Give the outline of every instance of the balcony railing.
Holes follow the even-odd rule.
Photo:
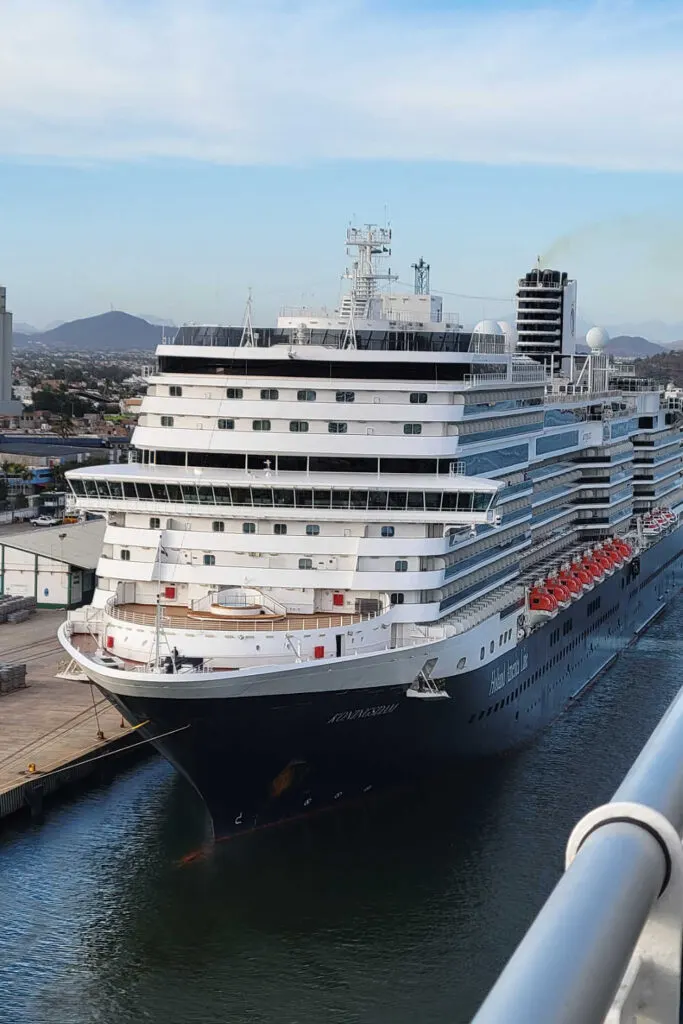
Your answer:
[[[228,609],[250,609],[257,608],[261,609],[270,616],[283,617],[287,615],[287,609],[281,604],[258,590],[250,588],[222,588],[211,591],[199,599],[191,601],[190,606],[192,612],[209,612],[212,606]]]
[[[155,627],[158,619],[161,630],[174,630],[220,631],[224,633],[241,634],[252,632],[293,632],[342,628],[371,621],[386,613],[389,606],[384,600],[374,612],[364,613],[353,612],[325,613],[286,613],[278,616],[251,616],[228,618],[219,615],[211,616],[209,612],[195,612],[191,609],[174,605],[161,605],[158,617],[155,605],[118,603],[116,598],[110,598],[105,607],[106,614],[115,619],[136,625]]]

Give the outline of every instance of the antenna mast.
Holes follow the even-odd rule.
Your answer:
[[[252,291],[249,287],[245,312],[242,335],[240,341],[240,347],[255,347],[255,339],[252,322]]]
[[[414,269],[414,293],[417,295],[425,295],[430,294],[430,265],[421,257],[417,263],[412,264],[412,269]]]
[[[399,276],[392,274],[389,267],[385,273],[381,268],[381,263],[391,255],[391,228],[368,224],[361,228],[348,227],[346,240],[347,254],[355,256],[351,269],[347,269],[344,277],[352,282],[350,293],[342,297],[341,310],[342,316],[348,317],[352,307],[355,316],[361,319],[373,318],[372,305],[378,293],[380,283],[390,283],[397,280]]]

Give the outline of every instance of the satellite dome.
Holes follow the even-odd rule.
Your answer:
[[[503,332],[500,325],[495,321],[491,319],[485,319],[476,324],[473,330],[473,334],[486,335],[502,336]]]
[[[603,327],[594,326],[587,332],[586,339],[586,343],[592,352],[602,352],[610,340],[608,332]]]
[[[508,321],[499,321],[498,325],[506,341],[506,348],[510,351],[514,351],[517,345],[518,337],[516,329]]]

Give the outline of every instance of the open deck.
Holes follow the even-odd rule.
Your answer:
[[[376,616],[348,613],[326,614],[322,613],[251,616],[237,616],[213,615],[208,611],[195,611],[185,607],[161,606],[161,627],[194,630],[218,630],[224,632],[239,632],[256,631],[261,632],[317,630],[331,628],[345,628],[368,620]],[[155,605],[136,604],[114,604],[107,609],[112,617],[134,624],[154,626],[156,622],[156,609]]]

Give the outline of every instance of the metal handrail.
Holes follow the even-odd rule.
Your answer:
[[[271,597],[254,588],[228,588],[224,587],[214,589],[202,597],[191,601],[190,608],[192,612],[208,611],[212,605],[225,606],[232,608],[239,608],[262,607],[278,617],[285,617],[288,613],[284,605],[276,601]]]
[[[303,615],[289,614],[283,619],[274,619],[256,616],[244,619],[223,617],[207,618],[174,615],[166,616],[162,605],[161,612],[161,625],[164,630],[176,628],[183,629],[218,631],[225,633],[310,631],[332,628],[344,628],[366,622],[379,617],[383,613],[370,614],[346,613],[318,615],[314,617]],[[113,618],[134,624],[152,626],[156,625],[156,614],[150,613],[132,612],[122,605],[111,604],[106,608],[107,614]]]
[[[609,1021],[679,1021],[681,957],[681,936],[683,929],[683,850],[680,839],[683,828],[683,694],[681,689],[608,805],[591,812],[575,829],[569,844],[567,869],[474,1018],[473,1024],[528,1024],[529,1020],[553,1024],[602,1024],[610,1011]]]

